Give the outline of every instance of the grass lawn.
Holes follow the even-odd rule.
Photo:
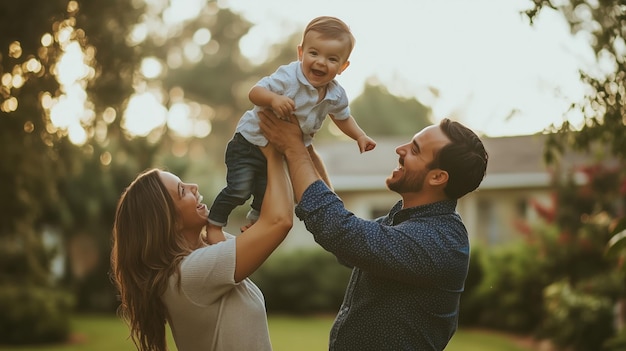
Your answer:
[[[128,331],[124,323],[114,316],[77,316],[72,320],[74,333],[71,341],[62,345],[51,345],[32,347],[14,347],[0,346],[0,351],[73,351],[84,350],[95,351],[126,350],[131,351],[135,350],[133,343],[127,339]],[[269,319],[269,325],[274,351],[320,351],[327,350],[328,333],[332,324],[333,316],[297,318],[292,317],[271,315]],[[445,351],[530,351],[531,349],[517,346],[513,339],[500,334],[481,331],[459,330]],[[171,335],[168,334],[168,344],[171,351],[176,351]]]
[[[328,337],[334,316],[322,317],[311,317],[299,319],[291,317],[271,315],[269,319],[269,327],[274,351],[322,351],[328,349]],[[487,331],[469,330],[458,330],[445,351],[530,351],[535,349],[522,347],[512,338],[499,333],[492,333]]]

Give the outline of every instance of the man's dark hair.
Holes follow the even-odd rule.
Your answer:
[[[448,172],[449,178],[447,185],[444,191],[447,196],[452,199],[457,199],[476,189],[485,177],[488,159],[488,155],[481,140],[473,131],[460,123],[446,118],[444,118],[439,125],[444,134],[452,141],[440,149],[430,168],[438,168]]]

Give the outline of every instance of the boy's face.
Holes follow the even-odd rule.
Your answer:
[[[305,76],[312,85],[317,88],[324,86],[334,79],[337,75],[342,73],[348,67],[349,63],[348,59],[350,54],[349,42],[347,38],[342,40],[323,38],[320,33],[314,31],[310,31],[304,36],[303,45],[298,46],[298,58],[302,63],[302,69]]]

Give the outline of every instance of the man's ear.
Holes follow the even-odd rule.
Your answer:
[[[448,182],[449,176],[448,172],[440,169],[434,169],[429,172],[429,177],[428,182],[429,180],[430,185],[435,186],[445,185]]]
[[[338,74],[339,75],[350,65],[350,61],[346,61],[342,66],[339,71]]]
[[[298,45],[297,48],[297,53],[298,61],[302,61],[303,51],[302,45]]]

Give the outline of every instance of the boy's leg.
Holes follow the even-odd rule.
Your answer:
[[[241,205],[250,198],[253,190],[253,184],[256,172],[253,166],[255,162],[250,162],[251,154],[251,149],[258,148],[248,142],[239,134],[236,134],[228,143],[225,155],[225,160],[227,168],[227,184],[216,197],[210,209],[208,219],[209,223],[221,227],[226,225],[230,214],[234,208]]]
[[[267,184],[267,161],[258,146],[252,153],[253,155],[250,159],[251,162],[255,171],[255,176],[252,190],[253,200],[251,204],[251,208],[246,217],[249,223],[253,223],[258,220]]]

